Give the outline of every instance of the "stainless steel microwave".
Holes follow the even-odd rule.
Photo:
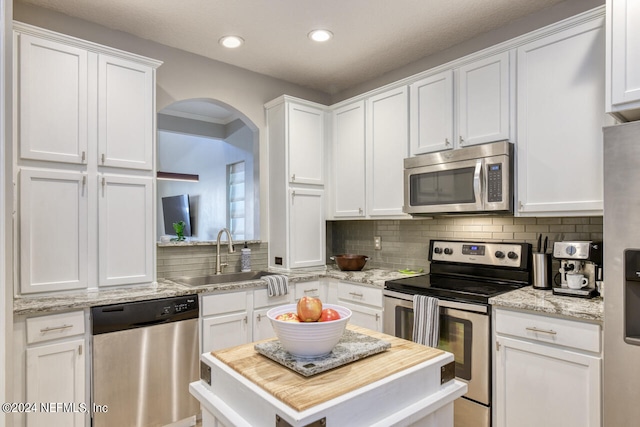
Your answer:
[[[476,213],[506,213],[513,212],[513,144],[506,141],[502,141],[453,150],[416,156],[404,160],[404,202],[403,211],[412,215],[422,215]]]

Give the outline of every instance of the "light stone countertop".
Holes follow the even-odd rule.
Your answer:
[[[266,284],[262,279],[222,284],[200,286],[196,287],[185,285],[171,279],[158,279],[157,286],[137,286],[109,289],[61,292],[45,295],[23,296],[14,298],[14,315],[41,314],[113,304],[166,298],[204,293],[221,293],[245,289],[266,289]],[[322,277],[354,282],[382,289],[384,285],[384,281],[408,276],[396,271],[376,268],[364,269],[358,272],[342,272],[330,264],[326,270],[318,271],[293,272],[281,273],[287,275],[291,283],[318,279]]]
[[[489,302],[493,307],[500,308],[506,308],[524,310],[561,316],[575,319],[602,323],[604,319],[603,312],[604,310],[603,299],[600,297],[589,299],[554,295],[551,290],[540,290],[529,286],[523,288],[490,298]]]

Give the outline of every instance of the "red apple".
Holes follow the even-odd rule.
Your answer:
[[[320,318],[322,311],[322,303],[320,299],[313,297],[304,296],[298,301],[297,308],[297,313],[299,318],[301,322],[316,322]]]
[[[321,315],[318,321],[321,322],[337,320],[341,318],[339,313],[335,310],[330,308],[327,308],[322,310]]]
[[[288,312],[283,314],[278,315],[275,319],[278,320],[292,322],[300,322],[299,318],[297,314],[292,312]]]

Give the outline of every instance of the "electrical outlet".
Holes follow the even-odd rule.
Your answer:
[[[381,250],[381,237],[379,236],[374,236],[374,249],[377,250]]]

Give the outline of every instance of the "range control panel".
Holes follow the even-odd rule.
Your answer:
[[[487,243],[458,241],[439,240],[431,242],[430,249],[429,260],[431,261],[474,264],[492,266],[503,266],[519,268],[526,263],[527,251],[528,244],[524,243],[505,243],[495,242]]]

